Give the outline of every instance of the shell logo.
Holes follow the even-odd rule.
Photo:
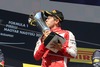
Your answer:
[[[23,67],[42,67],[40,65],[36,65],[32,64],[23,63]]]

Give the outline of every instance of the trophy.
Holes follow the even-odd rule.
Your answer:
[[[50,29],[45,23],[46,16],[45,16],[44,12],[38,12],[34,15],[30,15],[29,19],[29,23],[34,26],[35,26],[41,30],[43,32],[47,30],[51,30]],[[50,45],[53,41],[58,42],[60,42],[62,45],[65,41],[65,39],[61,36],[54,32],[51,32],[46,38],[44,41],[44,44],[46,48],[56,53],[58,52],[58,50],[50,47],[52,47],[52,45]]]
[[[29,18],[29,20],[28,20],[31,25],[35,26],[41,30],[43,32],[46,30],[51,30],[46,26],[45,22],[44,22],[46,17],[43,12],[38,12],[34,15],[30,15]]]

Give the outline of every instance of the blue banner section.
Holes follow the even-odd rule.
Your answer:
[[[26,63],[30,62],[39,64],[39,61],[38,63],[34,60],[33,56],[33,52],[37,39],[41,36],[41,32],[36,28],[38,27],[35,27],[31,26],[28,22],[29,15],[22,14],[14,12],[6,11],[4,10],[0,10],[0,47],[2,50],[6,59],[6,57],[13,59],[14,60],[18,59],[16,60],[20,60],[20,62],[28,62]],[[17,67],[19,67],[18,65]]]
[[[37,27],[30,26],[28,22],[28,18],[29,16],[28,15],[20,14],[12,12],[11,12],[0,10],[0,44],[9,44],[14,46],[17,45],[17,46],[26,48],[33,49],[34,46],[30,46],[34,44],[35,44],[35,43],[37,39],[41,34],[42,33],[36,30],[38,30]]]
[[[71,31],[72,31],[76,38],[78,48],[79,47],[92,48],[96,48],[100,49],[100,43],[99,39],[100,37],[100,33],[99,28],[100,30],[100,24],[98,23],[85,22],[77,21],[66,20],[62,23],[62,27],[63,29],[67,29]]]
[[[80,4],[91,5],[100,6],[100,0],[50,0],[53,1],[63,2],[72,3]]]

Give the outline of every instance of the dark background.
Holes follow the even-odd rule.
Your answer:
[[[100,6],[100,0],[49,0],[51,1],[64,2],[71,3],[82,4],[89,5]]]

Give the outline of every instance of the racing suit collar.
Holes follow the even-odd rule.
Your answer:
[[[53,32],[57,32],[61,30],[61,27],[57,27],[53,29],[50,30]]]

